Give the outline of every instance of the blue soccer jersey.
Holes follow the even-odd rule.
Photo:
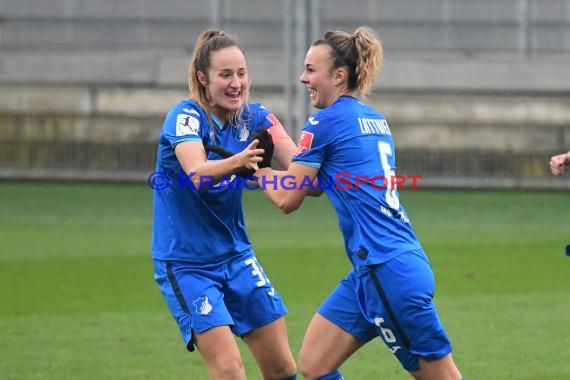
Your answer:
[[[395,185],[395,151],[393,139],[387,122],[384,116],[355,98],[348,96],[341,96],[331,106],[319,111],[309,118],[303,130],[299,144],[299,151],[292,161],[314,167],[319,169],[319,185],[328,195],[336,211],[344,238],[346,251],[352,263],[357,267],[385,262],[405,252],[421,249],[420,243],[412,230],[411,224],[405,211],[400,203],[397,189]]]
[[[251,244],[246,232],[242,208],[242,187],[237,182],[241,178],[232,176],[218,185],[206,190],[196,190],[181,167],[174,150],[177,144],[187,141],[197,141],[206,144],[218,145],[229,151],[237,153],[246,148],[252,140],[251,136],[260,127],[272,127],[274,116],[259,103],[250,103],[244,109],[236,125],[223,125],[215,120],[210,120],[200,107],[194,101],[185,100],[173,107],[167,114],[161,130],[157,155],[156,172],[168,177],[168,187],[154,190],[154,209],[152,235],[152,255],[155,260],[180,260],[198,263],[216,263],[251,249]],[[207,155],[209,160],[223,158],[211,152]]]

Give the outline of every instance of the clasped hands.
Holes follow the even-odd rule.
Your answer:
[[[207,152],[213,152],[225,158],[231,157],[235,155],[241,155],[240,160],[243,164],[243,168],[236,172],[235,174],[241,177],[246,178],[251,177],[258,169],[262,168],[271,167],[271,163],[274,150],[274,144],[271,136],[267,128],[261,127],[252,135],[253,141],[244,150],[238,153],[231,152],[219,146],[207,144],[203,146]]]

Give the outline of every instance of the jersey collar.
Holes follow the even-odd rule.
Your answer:
[[[226,127],[217,116],[212,113],[210,115],[212,120],[219,130],[224,130],[225,126]]]

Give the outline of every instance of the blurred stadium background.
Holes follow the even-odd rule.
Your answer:
[[[154,283],[149,251],[153,193],[145,183],[154,166],[157,137],[166,110],[186,94],[187,69],[196,36],[207,27],[220,27],[239,36],[247,54],[253,81],[253,97],[272,108],[296,138],[310,110],[305,89],[297,81],[308,44],[324,31],[338,28],[351,32],[362,23],[373,27],[383,39],[387,61],[369,100],[386,114],[396,139],[398,174],[420,174],[419,187],[433,189],[399,193],[436,271],[438,309],[456,348],[455,358],[467,378],[481,380],[570,380],[568,258],[563,251],[569,243],[570,175],[554,178],[547,169],[550,155],[570,150],[570,0],[33,0],[0,0],[0,311],[0,379],[203,379],[206,370],[199,355],[188,355],[181,345],[177,330]],[[326,197],[307,199],[296,213],[284,217],[257,190],[244,193],[244,207],[248,230],[259,258],[290,309],[287,322],[293,351],[297,355],[306,326],[319,303],[349,268],[334,213]],[[366,346],[341,368],[348,379],[409,379],[380,341]],[[249,379],[261,378],[250,353],[240,345]]]
[[[310,111],[305,90],[297,81],[308,44],[326,30],[339,28],[351,33],[358,25],[368,24],[382,37],[385,49],[385,67],[369,100],[386,114],[396,139],[400,174],[423,174],[421,186],[493,188],[570,188],[570,178],[553,178],[548,171],[549,156],[570,149],[570,0],[203,0],[0,0],[0,178],[144,181],[154,168],[156,139],[167,108],[186,95],[187,66],[196,36],[207,27],[218,27],[237,34],[246,50],[253,82],[253,97],[271,107],[294,136],[298,136]]]

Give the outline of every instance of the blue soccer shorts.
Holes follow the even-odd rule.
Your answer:
[[[420,250],[402,254],[382,264],[371,266],[357,272],[353,270],[341,281],[320,307],[318,311],[322,316],[362,341],[367,342],[377,336],[381,338],[400,362],[403,367],[410,372],[419,370],[419,357],[431,360],[441,358],[452,351],[451,344],[438,316],[433,300],[435,288],[434,276],[428,260],[424,252]]]
[[[217,326],[230,326],[234,334],[240,337],[254,329],[264,326],[276,320],[288,312],[279,294],[273,287],[253,253],[251,253],[233,258],[223,263],[198,265],[180,261],[170,261],[154,260],[155,273],[154,277],[164,297],[168,307],[179,327],[184,343],[189,351],[194,351],[193,332],[200,333]]]

